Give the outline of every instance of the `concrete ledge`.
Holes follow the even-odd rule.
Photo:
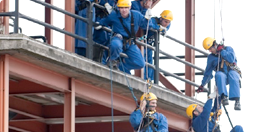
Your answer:
[[[59,73],[94,85],[100,87],[104,89],[110,90],[110,69],[104,65],[93,61],[81,56],[74,53],[69,52],[54,46],[49,45],[33,39],[22,34],[14,34],[10,35],[0,35],[0,54],[8,54],[12,56],[31,63],[42,67]],[[199,101],[179,93],[173,91],[166,88],[161,87],[157,85],[153,85],[150,91],[156,94],[158,98],[158,107],[163,109],[168,110],[174,113],[182,115],[186,117],[185,110],[187,106],[193,103],[197,103],[203,106],[203,103]],[[113,76],[113,84],[114,92],[116,92],[127,97],[132,98],[131,94],[128,88],[126,77],[127,77],[130,85],[134,90],[135,94],[138,100],[142,94],[146,89],[146,81],[140,78],[130,75],[125,75],[123,72],[119,71],[112,70]]]

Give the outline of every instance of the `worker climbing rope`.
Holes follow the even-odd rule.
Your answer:
[[[229,105],[228,98],[229,97],[229,100],[235,100],[235,104],[234,109],[237,110],[241,110],[240,99],[240,78],[241,72],[237,65],[237,59],[235,55],[235,53],[232,47],[228,46],[224,46],[224,44],[218,44],[214,38],[208,37],[204,39],[203,44],[204,49],[208,50],[212,53],[208,56],[207,60],[207,64],[202,82],[202,83],[198,89],[198,92],[202,92],[204,91],[204,87],[213,77],[212,73],[214,69],[214,71],[216,71],[215,75],[215,79],[218,90],[218,93],[221,97],[221,101],[223,105]],[[229,96],[226,87],[226,84],[229,84],[230,87]],[[220,56],[220,59],[218,59],[218,56]]]
[[[135,131],[140,132],[163,132],[168,132],[168,126],[167,119],[162,113],[158,113],[156,110],[157,104],[157,100],[158,100],[156,95],[150,92],[149,93],[145,93],[141,96],[140,101],[140,106],[131,113],[129,120],[131,124]]]
[[[186,112],[187,116],[192,120],[192,128],[193,128],[195,132],[220,132],[220,127],[217,123],[216,121],[220,116],[222,112],[221,110],[217,110],[217,99],[215,99],[213,108],[212,109],[213,99],[216,98],[216,93],[213,93],[209,95],[209,98],[203,107],[197,104],[192,104],[187,107]],[[239,125],[237,125],[230,131],[233,132],[243,132],[243,128]]]

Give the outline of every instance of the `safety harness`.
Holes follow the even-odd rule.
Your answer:
[[[222,58],[221,64],[221,68],[223,68],[224,63],[224,61],[228,68],[228,71],[231,69],[236,71],[240,76],[242,78],[241,70],[240,69],[234,61],[234,63],[230,63]]]
[[[126,44],[129,43],[130,46],[132,43],[132,39],[133,41],[136,45],[136,39],[134,27],[134,21],[133,12],[131,12],[131,24],[130,22],[131,28],[131,33],[128,29],[123,23],[122,17],[119,17],[119,19],[124,29],[128,35],[128,37],[123,36],[123,42],[124,48],[126,48]]]
[[[143,119],[143,123],[140,129],[140,131],[145,131],[149,128],[147,127],[151,127],[153,132],[157,132],[156,129],[158,126],[158,125],[154,123],[154,120],[158,120],[152,115],[157,112],[156,111],[156,110],[152,111],[149,111],[144,114]],[[159,113],[157,113],[157,114],[159,118]]]

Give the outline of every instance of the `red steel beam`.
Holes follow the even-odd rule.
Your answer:
[[[37,121],[12,121],[14,122],[9,122],[10,127],[11,129],[16,130],[16,129],[22,131],[24,130],[26,132],[48,132],[47,129],[47,124]]]
[[[185,24],[186,22],[185,29],[185,38],[186,42],[193,46],[195,46],[195,0],[185,0]],[[195,55],[194,50],[191,49],[187,47],[185,47],[185,60],[193,64],[195,63]],[[195,78],[195,69],[189,66],[185,65],[185,78],[189,80],[194,82]],[[193,97],[195,93],[195,87],[187,83],[185,83],[185,94],[188,96]]]
[[[176,92],[178,92],[182,94],[182,92],[177,89],[165,76],[160,73],[159,74],[159,78],[161,83],[167,88],[172,90]]]
[[[89,117],[106,116],[111,116],[111,108],[106,107],[98,104],[84,105],[78,104],[76,107],[75,113],[76,117]],[[63,112],[64,110],[63,105],[49,105],[47,106],[43,106],[43,112],[44,118],[62,118],[63,116]],[[130,115],[123,112],[116,110],[113,111],[115,117],[116,116],[121,116]],[[54,110],[57,109],[57,111]]]
[[[45,22],[52,25],[53,23],[53,13],[52,9],[45,7]],[[45,27],[45,36],[47,40],[47,43],[51,45],[53,45],[53,30],[49,28]],[[53,4],[53,0],[45,0],[46,3]]]
[[[27,62],[25,62],[10,56],[10,74],[13,75],[20,77],[39,84],[53,88],[53,89],[58,90],[63,92],[65,91],[69,91],[69,82],[68,77],[62,75],[55,72],[51,71],[45,69],[32,64]]]
[[[67,15],[65,15],[65,30],[69,32],[74,33],[75,29],[75,22],[74,18],[71,17]],[[74,52],[74,38],[70,37],[72,36],[65,35],[65,50],[72,52]],[[75,0],[65,0],[65,10],[71,13],[75,13]]]
[[[76,132],[111,132],[112,130],[112,126],[111,122],[105,122],[101,123],[86,123],[76,124]],[[117,132],[132,132],[134,131],[132,127],[129,122],[114,122],[114,131]],[[49,125],[49,132],[62,132],[63,130],[63,125],[59,124],[55,125]]]
[[[8,122],[9,116],[8,118],[9,112],[8,110],[9,106],[9,97],[8,99],[9,93],[9,56],[7,55],[2,55],[4,56],[0,56],[0,132],[7,132],[8,130]]]
[[[26,95],[33,94],[50,93],[55,93],[59,92],[55,90],[50,88],[43,85],[38,84],[33,82],[31,82],[27,80],[21,80],[17,81],[9,81],[9,86],[10,84],[9,89],[10,95]]]
[[[68,89],[72,92],[65,92],[64,97],[64,103],[65,101],[64,106],[64,132],[75,132],[75,84],[74,79],[71,78],[70,81],[70,89]]]
[[[43,109],[42,105],[26,100],[15,97],[10,96],[9,99],[9,104],[10,110],[23,115],[33,118],[39,119],[43,119],[43,114],[42,109]]]

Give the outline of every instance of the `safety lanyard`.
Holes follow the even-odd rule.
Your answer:
[[[127,27],[123,24],[123,21],[121,17],[119,17],[119,19],[124,29],[128,35],[129,38],[134,39],[135,42],[135,36],[134,25],[134,21],[133,14],[131,11],[131,32],[129,31]]]

